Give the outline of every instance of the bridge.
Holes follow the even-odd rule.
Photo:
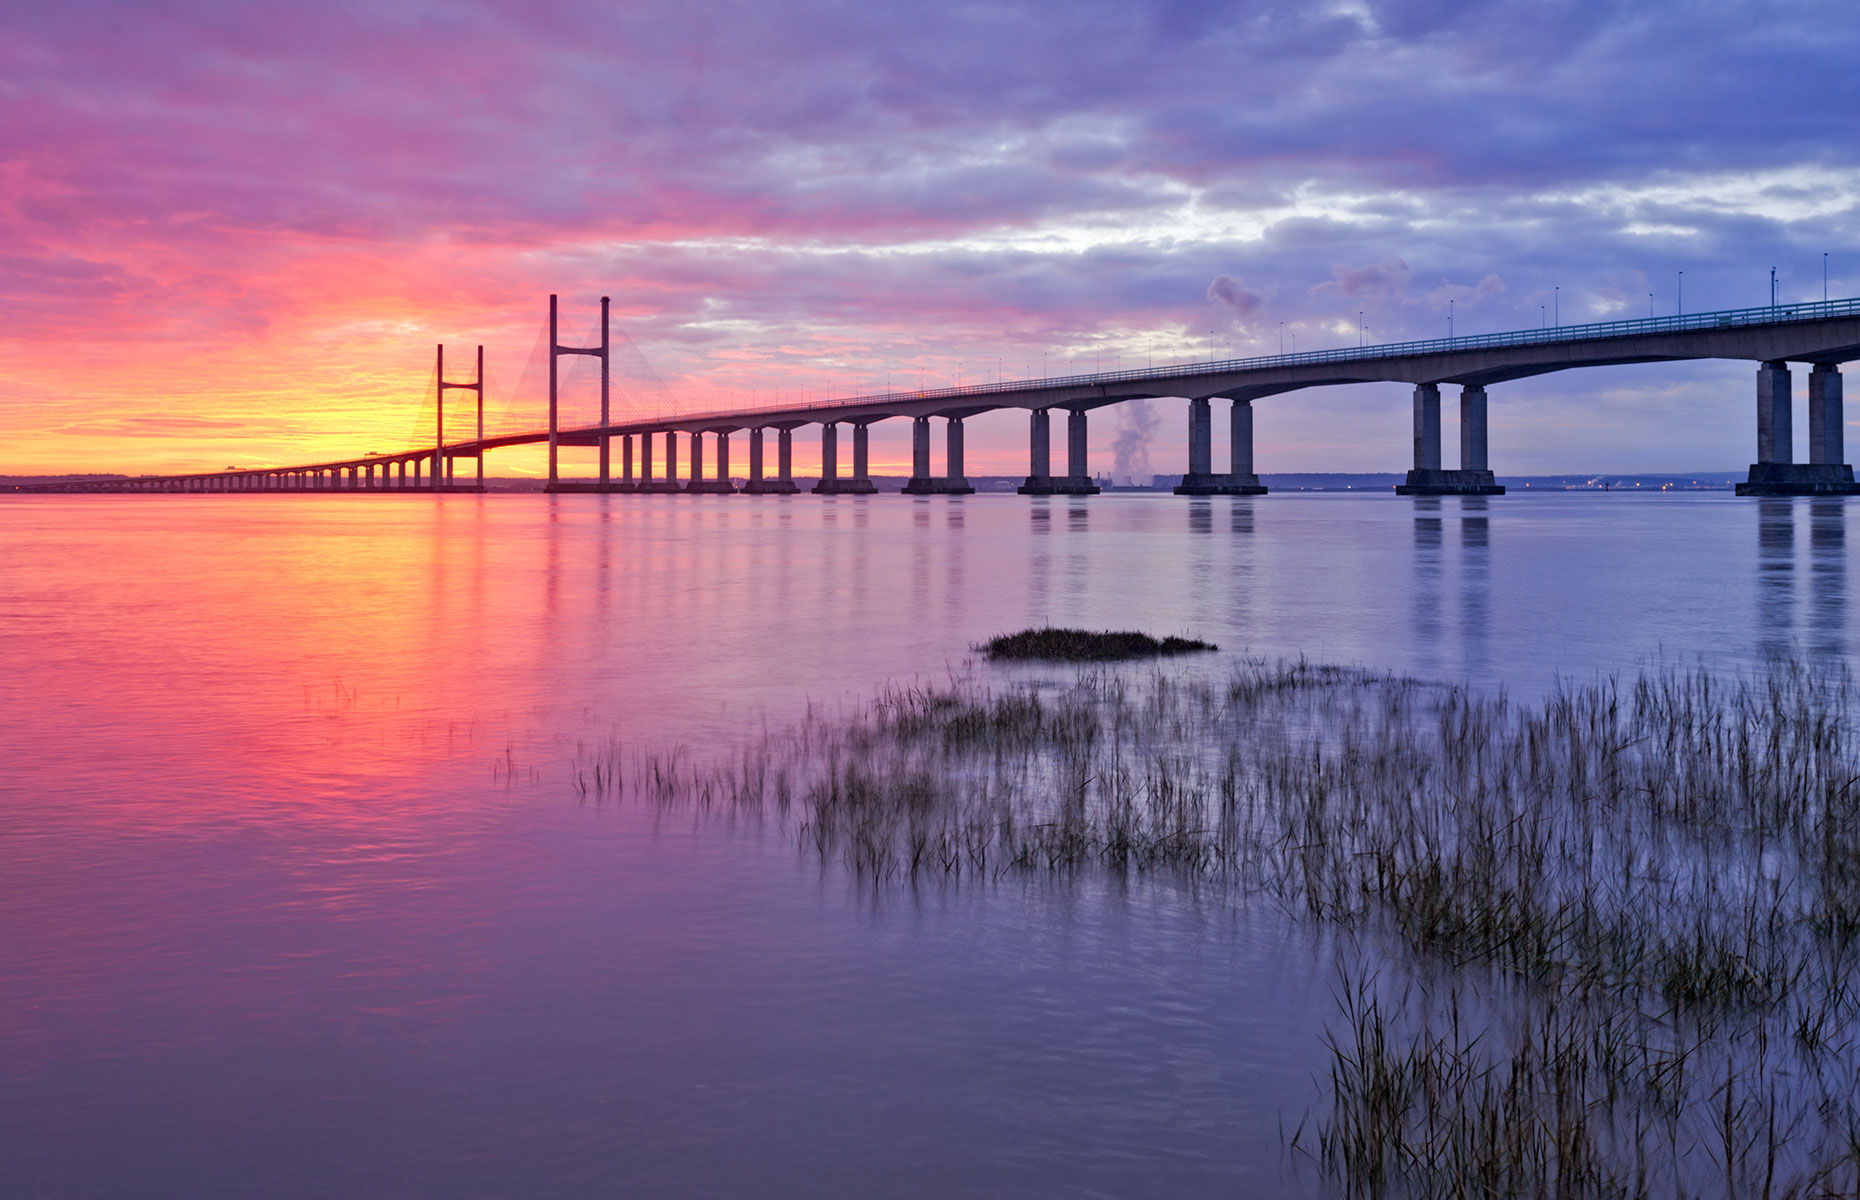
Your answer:
[[[602,298],[598,346],[564,346],[559,340],[557,297],[549,297],[549,409],[546,427],[486,437],[482,346],[473,380],[449,383],[439,347],[434,441],[408,451],[292,466],[66,483],[39,490],[128,492],[481,491],[485,454],[504,447],[546,443],[552,492],[793,494],[801,489],[792,472],[792,431],[820,426],[822,469],[814,493],[872,494],[867,462],[868,427],[891,418],[911,421],[913,455],[907,494],[972,493],[964,471],[964,420],[1000,408],[1029,412],[1029,468],[1020,493],[1078,495],[1098,492],[1087,469],[1088,413],[1138,398],[1187,398],[1190,465],[1177,492],[1185,495],[1263,494],[1254,463],[1252,403],[1309,388],[1373,382],[1410,384],[1413,389],[1413,465],[1398,493],[1421,494],[1502,494],[1488,465],[1488,389],[1549,372],[1609,365],[1704,359],[1735,359],[1756,362],[1756,456],[1739,495],[1853,494],[1857,485],[1844,453],[1841,364],[1860,358],[1860,298],[1762,307],[966,386],[857,396],[781,407],[739,408],[615,421],[611,412],[609,300]],[[560,423],[559,359],[578,354],[599,359],[601,417],[595,424],[566,427]],[[1808,462],[1794,462],[1792,363],[1807,365]],[[475,392],[477,422],[472,436],[447,440],[444,400],[449,391]],[[1442,464],[1441,387],[1457,386],[1460,407],[1458,467]],[[599,474],[592,480],[563,480],[558,470],[561,447],[598,448]],[[1216,401],[1226,402],[1231,457],[1225,472],[1213,470],[1212,425]],[[739,489],[731,474],[731,437],[747,435],[747,479]],[[1055,474],[1051,424],[1054,411],[1065,412],[1064,474]],[[944,422],[942,473],[932,473],[932,421]],[[851,429],[850,471],[840,473],[839,427]],[[461,483],[454,472],[460,459],[475,464],[475,477]],[[765,456],[765,433],[777,433],[773,472]],[[681,436],[690,450],[685,479],[678,477]]]

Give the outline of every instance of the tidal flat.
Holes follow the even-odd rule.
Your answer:
[[[1336,960],[1322,1104],[1282,1116],[1287,1164],[1350,1196],[1828,1196],[1860,1194],[1860,801],[1852,677],[1790,658],[1741,675],[1673,668],[1556,687],[1530,703],[1385,673],[1247,658],[1223,678],[1100,670],[1005,682],[964,674],[936,686],[889,686],[861,707],[817,711],[714,760],[611,741],[577,750],[572,785],[584,797],[778,825],[799,849],[876,890],[1091,873],[1155,876],[1279,913]]]

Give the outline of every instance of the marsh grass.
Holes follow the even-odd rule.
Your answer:
[[[994,638],[977,648],[992,660],[1027,660],[1084,663],[1108,662],[1171,656],[1219,649],[1215,645],[1195,639],[1170,635],[1159,640],[1141,632],[1117,631],[1093,631],[1040,627]]]
[[[814,713],[721,763],[607,747],[583,753],[577,776],[588,793],[784,823],[805,851],[871,882],[1086,871],[1178,874],[1277,905],[1293,920],[1342,934],[1324,1113],[1290,1145],[1348,1194],[1382,1196],[1860,1196],[1860,991],[1860,781],[1849,678],[1786,661],[1751,679],[1676,670],[1559,689],[1535,705],[1338,668],[1253,661],[1218,683],[1088,672],[1066,685],[894,687],[852,714]]]

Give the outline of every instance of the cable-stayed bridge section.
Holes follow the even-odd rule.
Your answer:
[[[1723,311],[928,390],[898,391],[801,404],[615,418],[610,401],[612,353],[607,298],[602,298],[598,345],[566,346],[559,341],[557,299],[552,295],[547,336],[549,405],[547,426],[485,435],[483,348],[473,382],[446,382],[442,346],[436,375],[434,439],[430,444],[390,454],[296,466],[66,484],[59,491],[339,491],[481,490],[485,453],[515,445],[547,444],[551,492],[793,494],[792,439],[795,429],[820,426],[822,466],[815,493],[873,493],[866,450],[870,425],[892,419],[911,421],[913,456],[907,494],[971,493],[964,469],[964,421],[981,413],[1010,408],[1029,412],[1029,468],[1021,493],[1086,494],[1097,491],[1087,465],[1088,414],[1099,408],[1139,399],[1178,397],[1189,400],[1189,467],[1177,492],[1192,495],[1263,493],[1253,461],[1252,403],[1314,387],[1396,382],[1413,387],[1413,467],[1398,491],[1409,494],[1500,494],[1488,461],[1488,389],[1527,377],[1585,367],[1702,359],[1737,359],[1756,363],[1756,456],[1740,495],[1852,494],[1857,487],[1845,457],[1841,364],[1860,358],[1860,298]],[[593,424],[563,424],[558,362],[576,355],[599,360],[600,416]],[[472,436],[449,439],[444,421],[446,392],[474,391],[478,420]],[[1460,389],[1458,467],[1444,466],[1441,443],[1441,388]],[[1807,366],[1808,461],[1794,461],[1794,364]],[[599,474],[592,480],[562,479],[558,452],[574,445],[599,449]],[[1230,458],[1225,471],[1214,470],[1212,430],[1216,403],[1225,404]],[[731,438],[740,432],[747,437],[747,479],[739,489],[732,474]],[[1064,413],[1063,473],[1056,471],[1052,424]],[[932,471],[933,422],[943,422],[942,472]],[[475,478],[460,483],[455,468],[460,458],[476,464]],[[850,431],[850,460],[841,471],[840,427]],[[680,440],[688,450],[688,468],[680,478]],[[772,464],[765,438],[776,434]]]

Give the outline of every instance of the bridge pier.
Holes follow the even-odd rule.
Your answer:
[[[728,447],[728,433],[717,431],[717,465],[715,479],[705,479],[703,469],[702,432],[694,432],[692,436],[693,456],[690,480],[685,490],[694,494],[733,494],[736,490],[729,478]]]
[[[1212,398],[1191,399],[1189,414],[1189,470],[1174,491],[1178,495],[1200,496],[1215,495],[1257,495],[1266,493],[1253,470],[1251,399],[1235,399],[1231,401],[1230,422],[1230,473],[1219,474],[1212,472]]]
[[[812,491],[817,494],[832,493],[837,479],[837,424],[829,420],[821,425],[821,474]]]
[[[640,478],[635,490],[640,493],[660,494],[676,492],[680,489],[675,477],[676,454],[675,431],[665,431],[664,435],[667,445],[667,477],[663,479],[657,478],[654,450],[655,433],[649,431],[641,433]]]
[[[822,476],[812,491],[817,494],[839,495],[850,494],[873,494],[877,489],[868,476],[868,422],[854,421],[852,425],[853,457],[853,474],[849,477],[839,477],[837,469],[837,443],[836,422],[823,424],[823,443]]]
[[[1096,495],[1100,490],[1090,478],[1087,467],[1087,451],[1088,417],[1085,409],[1069,409],[1067,425],[1067,475],[1054,477],[1050,472],[1050,411],[1042,409],[1033,412],[1030,424],[1030,475],[1016,491],[1029,495]]]
[[[1787,361],[1768,361],[1759,366],[1757,384],[1758,459],[1750,466],[1747,481],[1736,486],[1738,496],[1843,495],[1859,493],[1851,466],[1842,461],[1844,455],[1842,378],[1837,364],[1813,363],[1809,378],[1809,463],[1793,463],[1792,378]]]
[[[1078,495],[1098,494],[1101,489],[1093,482],[1088,469],[1088,411],[1082,408],[1069,410],[1067,425],[1068,447],[1068,469],[1066,477],[1055,485],[1055,494]]]
[[[1017,490],[1020,494],[1033,495],[1051,495],[1053,484],[1050,471],[1050,409],[1040,408],[1030,411],[1030,425],[1029,473],[1023,483]]]
[[[1401,495],[1504,495],[1504,488],[1496,484],[1494,474],[1487,468],[1487,397],[1484,385],[1464,384],[1461,392],[1460,445],[1461,467],[1457,470],[1441,468],[1441,428],[1439,384],[1418,384],[1414,391],[1414,465],[1403,483],[1394,489]]]
[[[962,495],[973,494],[974,488],[970,486],[964,473],[964,433],[961,416],[947,416],[946,421],[946,470],[944,476],[936,477],[929,475],[929,417],[913,418],[913,476],[903,489],[906,494],[921,495],[933,494]]]
[[[792,494],[799,490],[791,476],[791,429],[778,428],[778,445],[777,478],[764,478],[764,427],[759,426],[749,429],[749,478],[741,490],[745,494]]]

